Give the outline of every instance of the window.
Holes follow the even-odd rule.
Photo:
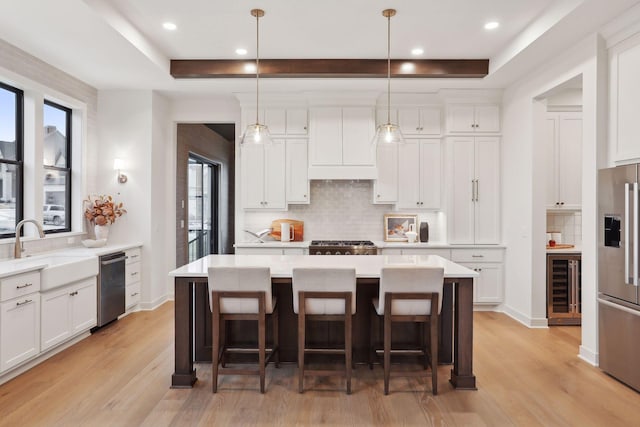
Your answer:
[[[15,235],[15,224],[22,219],[23,197],[22,187],[23,165],[23,92],[16,88],[0,83],[0,237],[11,237]]]
[[[45,100],[43,112],[44,132],[43,153],[44,179],[43,188],[44,192],[43,223],[45,233],[50,233],[70,231],[71,227],[70,207],[71,203],[71,110],[67,108]]]

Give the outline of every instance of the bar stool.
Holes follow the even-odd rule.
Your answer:
[[[276,299],[272,297],[270,268],[266,267],[209,267],[208,272],[208,285],[210,297],[210,305],[212,313],[212,392],[217,393],[218,374],[243,375],[260,375],[260,392],[265,393],[265,366],[273,358],[278,368],[278,314]],[[249,349],[227,348],[225,340],[225,321],[250,320],[257,321],[258,333],[258,349]],[[234,353],[258,353],[258,368],[228,368],[223,365],[219,367],[225,355]],[[266,318],[271,317],[273,329],[273,344],[271,349],[266,349]],[[265,355],[269,352],[268,359]]]
[[[398,349],[391,350],[391,326],[393,322],[407,322],[428,324],[429,328],[425,328],[425,342],[430,341],[430,352],[426,346],[417,353],[429,359],[431,368],[432,390],[433,394],[437,395],[438,337],[438,326],[439,314],[442,304],[443,278],[444,272],[443,268],[417,267],[391,267],[381,269],[379,289],[379,298],[373,300],[373,305],[377,315],[384,316],[384,342],[383,349],[384,357],[383,361],[384,369],[384,395],[389,394],[389,380],[391,375],[395,376],[425,377],[429,376],[425,365],[425,370],[413,371],[401,371],[391,372],[391,353],[402,355],[415,355],[417,350]]]
[[[298,393],[303,393],[304,376],[330,376],[338,374],[346,376],[346,393],[351,394],[352,358],[352,316],[356,310],[356,281],[355,268],[348,269],[344,268],[334,269],[294,268],[292,278],[293,308],[298,317]],[[326,348],[306,348],[306,320],[343,321],[345,326],[344,349]],[[333,369],[317,370],[305,369],[305,354],[345,354],[345,370]]]

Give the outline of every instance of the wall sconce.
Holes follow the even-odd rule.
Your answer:
[[[122,184],[126,183],[128,178],[125,174],[121,173],[121,170],[123,166],[123,162],[122,159],[118,158],[114,159],[114,165],[113,167],[115,171],[116,169],[118,173],[117,178],[118,182]]]

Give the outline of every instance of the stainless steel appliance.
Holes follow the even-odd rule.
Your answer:
[[[100,265],[97,296],[98,300],[98,316],[97,327],[100,327],[116,319],[125,312],[125,282],[126,278],[125,271],[125,263],[126,257],[124,252],[118,252],[100,257]]]
[[[639,165],[628,165],[599,171],[598,186],[599,210],[598,264],[599,364],[601,369],[637,390],[640,390],[640,367],[637,362],[640,353],[640,329],[639,272],[640,257],[639,246],[640,241],[639,206]]]
[[[336,240],[335,240],[313,240],[309,246],[309,255],[377,255],[377,248],[373,242],[369,241]]]

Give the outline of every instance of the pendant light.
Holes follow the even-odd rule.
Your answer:
[[[250,14],[256,18],[256,120],[254,124],[248,125],[241,140],[241,144],[268,144],[272,142],[270,134],[267,126],[259,123],[259,75],[260,71],[259,64],[259,18],[264,16],[265,12],[261,9],[252,9]]]
[[[383,16],[387,18],[388,23],[387,28],[387,43],[388,47],[387,52],[387,81],[388,85],[387,90],[387,122],[378,126],[373,141],[374,144],[391,144],[405,142],[401,131],[398,125],[391,123],[391,100],[391,90],[390,86],[391,80],[390,44],[390,18],[396,14],[396,9],[385,9],[382,13]]]

